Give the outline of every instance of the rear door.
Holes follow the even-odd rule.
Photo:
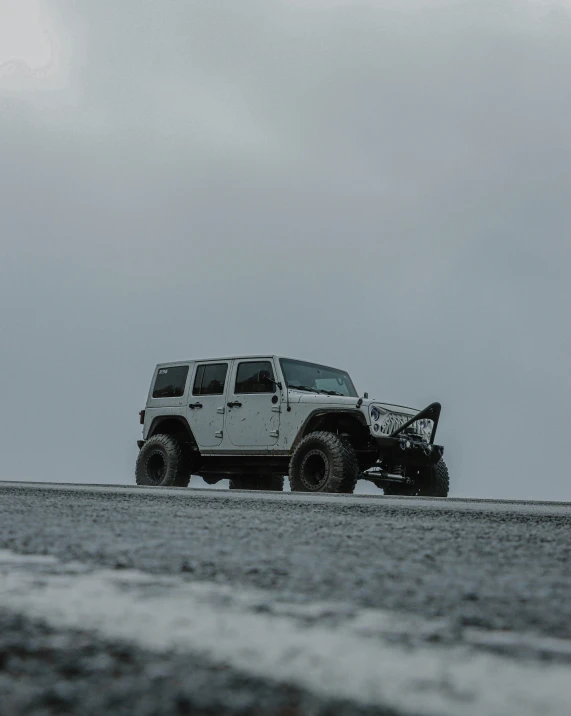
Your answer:
[[[228,370],[228,362],[202,362],[196,364],[191,389],[188,396],[188,405],[187,418],[199,447],[214,447],[220,445],[223,439],[225,404],[224,396]]]
[[[233,366],[227,392],[226,434],[229,440],[234,446],[244,448],[254,448],[274,445],[278,442],[280,415],[280,402],[275,383],[275,369],[271,357],[262,359],[236,360]]]

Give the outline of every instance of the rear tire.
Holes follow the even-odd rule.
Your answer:
[[[184,457],[180,444],[174,436],[166,434],[157,434],[146,441],[140,451],[136,463],[136,484],[147,486],[172,486],[187,487],[190,480],[190,470]]]
[[[281,476],[246,475],[230,479],[229,490],[252,490],[275,491],[283,491],[284,485],[284,478]]]
[[[359,466],[355,452],[350,443],[333,433],[322,431],[318,431],[307,434],[301,441],[295,450],[290,461],[289,470],[289,478],[291,491],[310,492],[343,493],[349,494],[353,493],[359,474]]]

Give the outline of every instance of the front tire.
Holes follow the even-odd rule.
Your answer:
[[[447,497],[449,490],[449,476],[448,469],[443,459],[440,459],[438,463],[418,470],[418,472],[413,478],[414,484],[409,486],[391,485],[383,488],[384,495],[389,496],[416,496]]]
[[[307,434],[301,441],[295,450],[290,461],[289,471],[290,490],[304,492],[347,493],[353,493],[359,474],[359,467],[355,451],[349,443],[333,433],[322,431],[318,431]]]
[[[174,436],[166,434],[157,434],[146,441],[140,451],[136,463],[136,484],[147,486],[172,486],[187,487],[190,480],[190,470],[186,465],[181,447],[178,441]]]
[[[276,491],[283,491],[284,487],[284,478],[281,476],[246,475],[230,479],[229,490],[253,490]]]
[[[422,471],[421,472],[418,479],[418,496],[447,497],[449,492],[449,473],[446,464],[442,458],[437,463]]]

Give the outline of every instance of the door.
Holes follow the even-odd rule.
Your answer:
[[[272,360],[268,359],[235,361],[227,394],[226,433],[229,440],[234,446],[245,448],[270,446],[277,443],[280,417],[280,402],[275,382],[275,373]]]
[[[225,385],[228,372],[228,362],[210,362],[196,364],[192,389],[189,393],[189,403],[187,413],[187,418],[199,447],[211,447],[218,446],[222,442],[223,436],[225,405],[224,397]]]

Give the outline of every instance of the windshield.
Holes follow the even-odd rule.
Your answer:
[[[347,372],[337,369],[312,363],[289,359],[279,359],[286,382],[289,387],[312,392],[343,396],[358,397],[357,392]]]

